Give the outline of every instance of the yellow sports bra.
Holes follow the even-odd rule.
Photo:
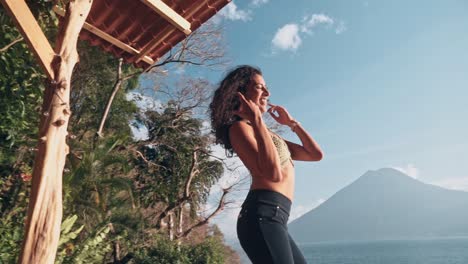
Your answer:
[[[270,130],[269,130],[271,137],[277,151],[280,161],[281,167],[282,167],[287,163],[285,162],[291,161],[292,164],[292,161],[291,154],[287,145],[283,138],[282,138],[278,135]]]

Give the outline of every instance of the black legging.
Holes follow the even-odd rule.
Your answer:
[[[251,190],[243,204],[237,222],[237,234],[242,247],[250,259],[255,264],[267,264],[271,263],[286,264],[300,264],[307,263],[304,257],[295,243],[289,234],[287,228],[287,223],[291,206],[291,201],[285,196],[277,192],[269,190]]]

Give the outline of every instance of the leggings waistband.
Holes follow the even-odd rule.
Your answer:
[[[278,192],[270,190],[262,189],[254,189],[250,190],[242,206],[245,207],[257,202],[262,203],[277,205],[289,214],[291,209],[291,205],[292,203],[290,199],[282,194]]]

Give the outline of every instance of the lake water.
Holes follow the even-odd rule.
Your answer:
[[[357,242],[317,243],[299,245],[309,264],[468,264],[468,238],[452,238],[450,239],[401,240],[381,241]]]

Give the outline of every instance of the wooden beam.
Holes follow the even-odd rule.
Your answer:
[[[82,27],[99,37],[105,40],[121,49],[131,54],[135,55],[139,55],[140,53],[141,52],[131,46],[117,39],[103,31],[92,25],[86,22],[85,23]],[[63,17],[65,15],[65,11],[59,7],[54,5],[53,9],[56,14]],[[146,56],[142,56],[142,60],[148,64],[152,65],[155,61],[150,57]]]
[[[54,72],[51,66],[55,53],[50,44],[24,0],[0,0],[3,5],[16,24],[18,28],[35,55],[36,58],[50,80],[54,80]]]
[[[209,2],[210,1],[206,0],[202,3],[204,4],[200,3],[196,8],[190,10],[190,11],[187,15],[187,17],[191,17],[196,13],[203,7],[205,7],[206,4],[206,9],[210,9],[211,8],[209,4]],[[228,0],[229,3],[232,0]]]
[[[162,1],[160,0],[141,0],[141,1],[164,18],[170,23],[185,34],[188,35],[191,33],[191,28],[190,30],[191,25],[188,21],[172,9]]]
[[[156,38],[149,43],[142,49],[140,53],[136,58],[135,63],[137,63],[147,54],[157,46],[169,36],[174,30],[173,28],[166,28],[164,31],[157,35],[163,35],[159,38]],[[190,10],[190,12],[185,16],[190,17],[191,17],[203,7],[206,6],[204,5],[209,6],[208,1],[204,1],[203,4],[198,5],[196,8]]]
[[[142,60],[142,58],[152,50],[169,36],[174,30],[175,29],[168,27],[170,28],[167,28],[159,34],[157,35],[161,35],[162,34],[161,38],[156,38],[154,39],[143,48],[140,53],[136,58],[135,63],[137,63]]]

